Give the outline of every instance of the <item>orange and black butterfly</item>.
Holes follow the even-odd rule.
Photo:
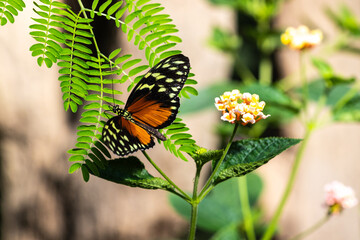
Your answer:
[[[167,139],[157,130],[167,127],[175,120],[180,104],[179,93],[183,87],[188,75],[190,67],[189,59],[181,53],[167,58],[161,61],[146,73],[132,91],[123,110],[117,105],[112,106],[112,111],[118,115],[109,119],[104,126],[102,133],[104,143],[116,154],[122,156],[127,155],[138,150],[144,150],[154,146],[153,136],[163,141]]]

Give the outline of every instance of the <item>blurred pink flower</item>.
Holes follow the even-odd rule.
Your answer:
[[[338,214],[344,209],[353,207],[358,204],[358,201],[352,188],[344,185],[338,181],[334,181],[324,186],[325,194],[325,203],[329,210],[329,214]]]

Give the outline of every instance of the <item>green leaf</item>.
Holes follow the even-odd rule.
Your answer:
[[[232,224],[236,224],[240,225],[243,219],[241,206],[239,196],[239,178],[234,178],[230,180],[220,184],[211,191],[199,205],[198,212],[198,227],[207,231],[214,232]],[[262,182],[259,176],[255,174],[246,175],[249,200],[251,206],[254,206],[257,202],[260,196],[262,189]],[[169,198],[171,204],[178,213],[187,219],[190,219],[190,205],[176,195],[170,195]]]
[[[218,161],[221,157],[223,153],[223,150],[208,150],[204,148],[200,148],[193,154],[191,154],[191,156],[194,160],[198,166],[202,166],[206,163],[210,161]]]
[[[113,59],[115,57],[120,53],[122,49],[120,48],[118,48],[116,49],[110,53],[109,58],[109,59]]]
[[[243,239],[238,230],[239,227],[238,224],[234,223],[229,225],[228,225],[220,229],[212,236],[211,240],[236,240]]]
[[[224,160],[220,166],[215,176],[214,184],[217,184],[228,179],[233,177],[237,177],[245,175],[251,172],[261,166],[267,163],[268,161],[288,148],[299,143],[302,139],[298,139],[275,137],[268,137],[270,138],[252,139],[246,139],[234,142],[232,144]],[[216,163],[216,161],[213,161],[213,167]]]
[[[69,173],[72,174],[73,173],[80,168],[81,168],[82,164],[80,163],[75,163],[71,165],[69,169]]]
[[[110,7],[107,12],[107,15],[111,15],[120,8],[123,3],[123,1],[118,1],[120,2],[117,2]]]
[[[92,10],[95,10],[99,2],[99,0],[94,0],[92,4]]]
[[[126,158],[119,158],[114,160],[108,161],[108,166],[105,167],[105,169],[99,169],[99,177],[112,182],[126,185],[132,187],[138,187],[146,189],[156,189],[171,190],[174,188],[164,180],[160,178],[154,177],[147,172],[143,163],[136,157],[132,156]]]
[[[81,167],[83,178],[85,182],[88,182],[89,180],[89,173],[88,169],[85,164],[82,164]]]
[[[357,88],[348,84],[342,84],[332,88],[329,94],[327,104],[332,107],[333,120],[340,122],[360,122],[360,93]]]
[[[142,59],[135,59],[131,60],[127,62],[122,65],[122,69],[124,70],[129,68],[142,61],[140,60]]]
[[[100,6],[99,8],[99,12],[101,13],[111,4],[112,0],[109,0],[107,1]]]

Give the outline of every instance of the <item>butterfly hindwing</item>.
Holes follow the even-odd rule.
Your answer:
[[[155,143],[154,143],[153,139],[149,133],[145,129],[140,127],[134,123],[128,120],[121,116],[115,116],[107,121],[103,129],[103,140],[106,145],[117,155],[122,156],[129,154],[138,150],[144,150],[153,147]]]

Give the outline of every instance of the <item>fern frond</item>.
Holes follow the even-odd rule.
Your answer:
[[[10,23],[14,23],[15,19],[15,16],[18,16],[18,13],[23,10],[26,6],[23,0],[0,0],[0,25],[3,26],[9,21]]]
[[[144,72],[166,57],[180,53],[176,48],[181,39],[175,35],[178,31],[169,16],[163,13],[164,8],[158,3],[152,3],[148,0],[104,1],[94,0],[90,10],[81,6],[79,13],[74,13],[68,5],[52,0],[39,0],[34,2],[35,6],[34,10],[38,17],[33,19],[35,23],[31,27],[31,35],[38,42],[31,47],[32,55],[36,57],[40,66],[45,62],[46,66],[51,67],[55,62],[60,68],[60,85],[63,95],[64,109],[76,112],[80,106],[83,110],[80,121],[81,125],[77,129],[77,142],[74,149],[67,151],[71,154],[69,161],[74,162],[68,172],[73,173],[80,168],[85,181],[89,180],[89,171],[95,174],[99,174],[99,169],[105,168],[111,155],[102,141],[102,131],[107,119],[114,115],[109,106],[116,104],[121,106],[125,103],[118,98],[123,92],[111,89],[108,85],[129,82],[127,91],[131,91],[143,76]],[[131,54],[123,54],[121,49],[115,49],[109,56],[105,56],[98,47],[91,25],[95,16],[103,17],[111,21],[126,34],[127,39],[144,52],[149,65],[142,65],[140,59],[133,58]],[[186,160],[184,153],[190,153],[196,150],[194,141],[185,124],[178,117],[173,124],[162,130],[167,139],[163,142],[165,147],[176,156]],[[197,94],[196,90],[190,86],[197,82],[189,77],[195,76],[191,73],[179,96],[186,97]],[[95,51],[91,50],[90,45],[95,46]]]
[[[132,41],[141,50],[145,50],[145,55],[149,63],[150,68],[164,58],[181,52],[177,50],[171,50],[182,40],[173,33],[179,32],[174,24],[170,24],[173,20],[166,14],[161,14],[164,8],[158,3],[148,3],[148,0],[140,0],[138,1],[122,1],[112,5],[108,1],[99,6],[97,3],[93,4],[91,9],[85,10],[94,15],[102,16],[115,22],[117,27],[120,27],[123,32],[127,34],[128,41]],[[173,124],[166,129],[166,135],[168,140],[164,142],[164,146],[176,156],[186,160],[182,152],[191,153],[194,149],[195,141],[191,139],[191,135],[187,133],[189,129],[180,124],[181,119],[177,119]],[[189,85],[196,84],[196,80],[188,79],[179,96],[190,98],[189,94],[197,95],[197,91]],[[134,76],[148,67],[146,65],[129,72],[129,74],[122,77],[120,82],[125,82],[130,76]],[[143,76],[138,76],[129,84],[128,91],[130,91]],[[129,57],[125,55],[114,60],[114,66],[121,64],[123,59],[127,59]],[[124,70],[133,63],[138,63],[134,60],[122,65],[120,69]],[[123,15],[127,15],[123,20],[119,20]],[[189,75],[194,77],[194,74]]]
[[[32,52],[32,56],[37,57],[37,62],[40,67],[45,62],[46,66],[50,68],[60,57],[62,48],[59,44],[64,43],[64,35],[55,27],[62,27],[61,19],[62,20],[59,14],[64,13],[70,8],[68,5],[55,1],[47,0],[40,0],[41,4],[34,1],[35,6],[34,11],[40,18],[31,18],[36,22],[30,26],[31,31],[30,34],[38,43],[31,46],[30,49]]]
[[[185,123],[182,123],[182,119],[178,118],[176,118],[174,122],[169,126],[166,129],[164,134],[167,138],[167,140],[163,142],[165,148],[175,155],[177,157],[179,157],[184,160],[187,161],[186,157],[184,156],[182,152],[191,153],[192,153],[197,150],[196,149],[195,144],[196,144],[195,140],[192,139],[192,135],[188,133],[189,129],[186,125]]]

